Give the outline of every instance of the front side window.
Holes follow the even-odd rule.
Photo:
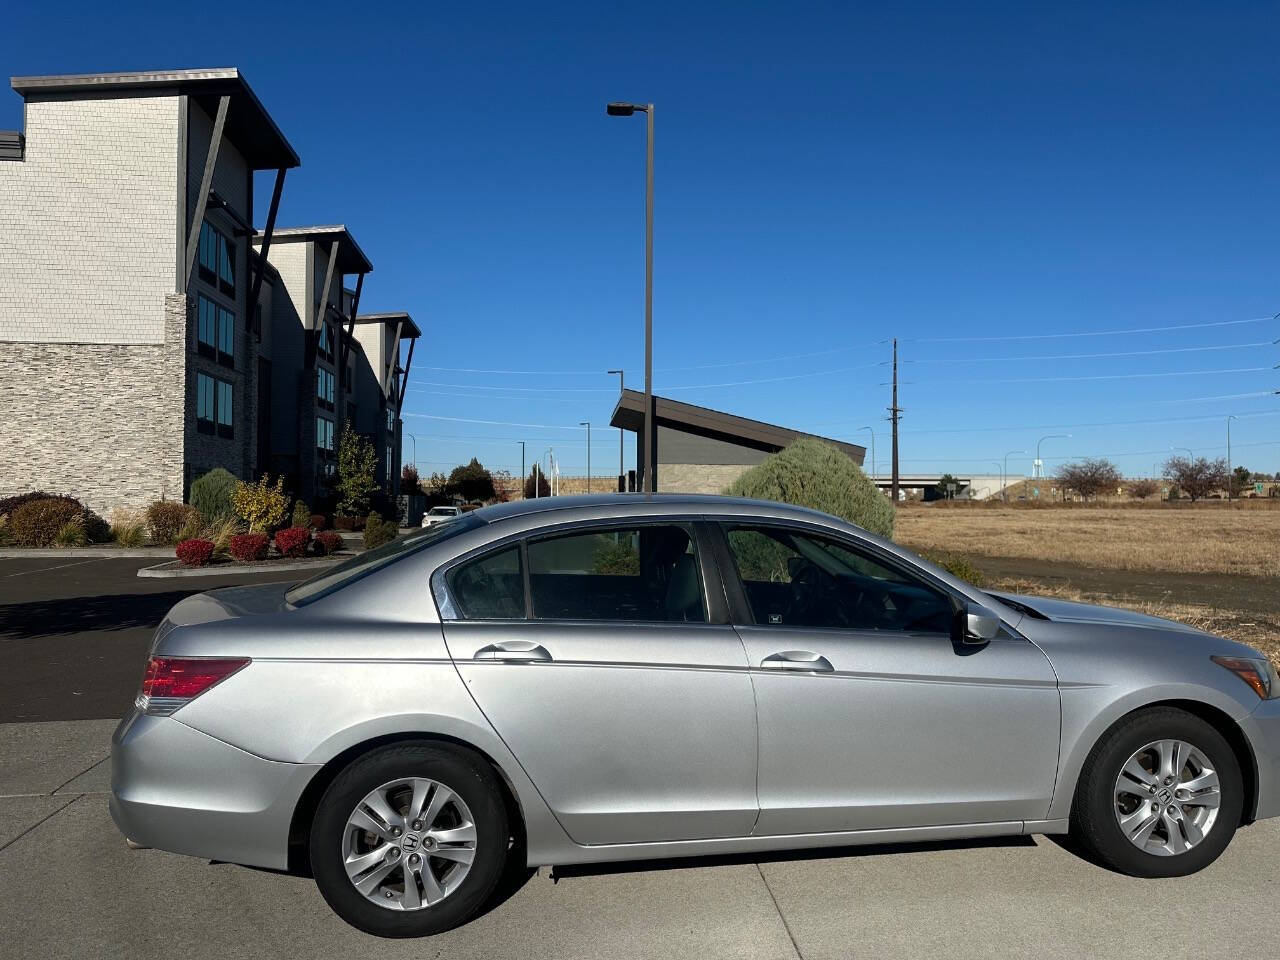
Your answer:
[[[513,546],[459,565],[448,576],[449,593],[457,609],[458,618],[469,620],[502,619],[523,619],[525,615],[525,599],[523,573],[519,546]]]
[[[754,621],[756,625],[912,632],[949,632],[953,615],[951,600],[945,593],[903,571],[840,542],[785,528],[734,526],[727,528],[727,541]]]
[[[661,622],[706,622],[701,576],[695,548],[689,531],[679,526],[654,525],[636,527],[606,528],[530,541],[528,551],[533,616],[538,619],[598,620]]]

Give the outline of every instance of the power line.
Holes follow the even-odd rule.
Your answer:
[[[1247,343],[1159,349],[1140,351],[1110,352],[1085,354],[1045,355],[1001,357],[952,357],[940,359],[922,359],[908,361],[914,363],[927,364],[971,362],[1019,362],[1051,360],[1096,359],[1215,351],[1261,347],[1271,345],[1267,340]]]
[[[950,337],[916,338],[904,342],[927,343],[996,342],[1122,335],[1165,332],[1192,329],[1199,329],[1258,323],[1275,320],[1279,314],[1267,317],[1154,327],[1119,329],[1099,331],[1066,332],[978,337]]]
[[[526,427],[540,429],[564,430],[578,432],[585,428],[576,426],[556,425],[503,421],[480,419],[451,417],[418,413],[405,412],[401,416],[438,421],[468,423],[488,425]]]
[[[1250,368],[1235,368],[1208,370],[1099,375],[1062,377],[988,378],[967,381],[971,383],[1026,383],[1071,382],[1135,379],[1145,379],[1186,376],[1248,373],[1270,371],[1270,367],[1254,367]]]

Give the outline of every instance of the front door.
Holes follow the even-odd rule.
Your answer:
[[[1056,777],[1060,711],[1056,679],[1047,658],[1030,642],[1010,632],[980,647],[954,643],[950,632],[954,609],[951,597],[937,584],[867,545],[794,527],[726,524],[723,529],[735,618],[750,660],[759,716],[759,836],[1043,819],[1046,814]]]
[[[585,845],[750,835],[756,816],[756,716],[744,648],[731,625],[709,623],[707,583],[694,529],[679,523],[577,526],[463,561],[445,574],[446,642],[468,688],[574,841]]]

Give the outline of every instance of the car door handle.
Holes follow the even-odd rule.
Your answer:
[[[805,672],[834,672],[834,667],[828,659],[811,651],[797,650],[788,650],[775,653],[768,656],[761,662],[761,668],[777,670]]]
[[[491,660],[509,662],[527,662],[550,661],[554,659],[546,648],[532,641],[512,640],[514,641],[502,641],[483,647],[475,653],[473,659],[478,660]]]

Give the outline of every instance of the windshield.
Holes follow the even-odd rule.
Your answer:
[[[436,507],[431,510],[429,515],[436,516],[453,516],[458,514],[458,509],[454,507]]]
[[[422,549],[481,526],[485,522],[474,514],[465,514],[421,530],[360,554],[294,586],[285,595],[286,601],[295,606],[304,605],[345,586],[354,581]]]

